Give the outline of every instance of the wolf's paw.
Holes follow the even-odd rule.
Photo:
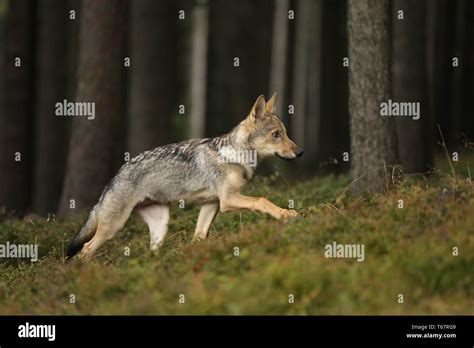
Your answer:
[[[294,210],[282,209],[280,217],[280,219],[285,220],[292,218],[298,217],[299,216],[298,212]]]
[[[82,262],[86,263],[90,261],[91,261],[92,257],[93,256],[83,251],[81,251],[78,256],[77,258]]]
[[[150,251],[154,253],[155,254],[159,254],[161,247],[163,243],[164,242],[151,242],[150,245]]]
[[[198,236],[194,236],[191,242],[193,244],[201,242],[205,240],[206,238],[207,237]]]

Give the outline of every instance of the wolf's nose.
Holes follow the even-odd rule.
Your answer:
[[[301,157],[304,153],[303,149],[299,148],[295,151],[296,158],[297,157]]]

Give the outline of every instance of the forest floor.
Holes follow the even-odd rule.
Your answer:
[[[445,158],[439,171],[428,179],[410,177],[399,184],[391,193],[363,198],[344,194],[351,181],[347,175],[318,177],[300,182],[287,183],[280,175],[255,179],[245,193],[266,196],[280,206],[287,206],[290,198],[303,217],[284,223],[261,215],[247,212],[218,214],[207,241],[191,243],[198,210],[173,208],[167,240],[157,256],[148,250],[149,240],[147,227],[137,216],[133,216],[116,238],[104,245],[96,259],[89,263],[74,260],[66,264],[63,257],[65,247],[84,221],[85,215],[48,222],[44,217],[30,215],[22,219],[8,219],[0,223],[0,243],[38,243],[40,259],[33,263],[28,260],[4,259],[0,261],[0,314],[474,314],[474,189],[469,180],[466,160],[457,162],[455,179]],[[325,245],[334,243],[364,244],[365,256],[362,263],[353,258],[325,258]],[[403,199],[403,208],[399,208],[399,199]]]

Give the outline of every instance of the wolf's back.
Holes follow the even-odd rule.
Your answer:
[[[82,249],[83,245],[89,241],[94,237],[97,227],[96,206],[91,212],[86,222],[81,229],[75,236],[71,242],[68,248],[66,258],[67,260],[75,255]]]

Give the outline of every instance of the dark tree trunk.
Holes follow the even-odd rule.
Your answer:
[[[68,60],[60,53],[67,52],[68,48],[67,23],[68,19],[67,12],[68,7],[64,0],[41,0],[38,4],[38,29],[36,96],[35,162],[34,173],[33,210],[38,213],[43,214],[56,211],[59,201],[66,162],[67,150],[66,144],[68,139],[67,128],[67,121],[55,116],[55,104],[62,101],[68,97],[67,90]]]
[[[170,142],[171,124],[172,115],[178,111],[175,104],[176,82],[176,37],[175,33],[177,18],[177,13],[173,0],[135,0],[130,2],[131,8],[131,64],[129,77],[130,81],[129,119],[128,150],[133,155]]]
[[[322,87],[321,92],[321,118],[319,152],[319,156],[322,166],[333,163],[333,159],[337,160],[338,166],[343,168],[347,166],[349,162],[342,162],[344,152],[350,152],[349,120],[348,107],[348,67],[343,65],[343,59],[348,56],[347,39],[347,0],[333,0],[331,1],[323,1],[323,11],[324,15],[322,21],[323,30],[321,51],[322,59],[321,83]],[[329,168],[333,169],[331,165]]]
[[[455,15],[455,27],[454,36],[452,39],[454,43],[452,58],[457,58],[459,62],[459,66],[453,67],[453,62],[446,68],[452,71],[450,75],[451,89],[451,111],[450,116],[451,120],[450,129],[450,134],[445,135],[457,143],[460,139],[462,130],[463,118],[463,100],[464,102],[463,93],[464,88],[463,83],[468,70],[468,66],[466,58],[469,58],[466,54],[468,49],[465,45],[467,40],[467,36],[468,28],[466,24],[467,10],[467,1],[459,0],[455,3],[456,8]]]
[[[124,81],[124,9],[124,0],[99,1],[91,0],[83,0],[81,12],[81,23],[79,39],[80,50],[78,72],[77,102],[95,102],[95,119],[90,120],[85,117],[74,117],[69,151],[67,168],[60,206],[60,213],[64,214],[70,211],[70,200],[74,200],[76,209],[88,209],[95,203],[106,183],[111,179],[116,169],[116,159],[121,155],[119,146],[124,136],[122,127],[125,104]]]
[[[71,9],[75,11],[75,20],[68,19],[67,24],[68,46],[67,55],[68,53],[68,73],[67,92],[69,100],[73,100],[76,96],[77,82],[78,59],[79,43],[80,25],[81,23],[80,18],[81,2],[77,0],[68,0],[67,15],[69,19]],[[71,124],[68,122],[68,126]]]
[[[395,124],[393,119],[381,116],[380,109],[381,102],[387,102],[391,94],[390,61],[390,38],[389,34],[390,12],[388,0],[348,0],[348,33],[350,66],[349,73],[349,105],[351,136],[351,173],[354,180],[353,189],[355,193],[370,192],[381,192],[390,185],[390,167],[397,161],[397,146]]]
[[[8,211],[23,212],[29,207],[31,196],[31,178],[32,166],[33,92],[32,86],[34,66],[34,44],[32,27],[34,23],[34,2],[27,0],[10,0],[8,4],[8,12],[5,25],[6,36],[2,70],[0,77],[4,89],[3,106],[0,112],[0,208],[4,208]],[[21,61],[21,66],[15,66],[17,56]]]
[[[471,1],[464,1],[465,11],[464,13],[460,12],[460,16],[465,16],[463,23],[465,24],[464,28],[465,32],[464,41],[462,48],[464,52],[463,56],[465,60],[463,63],[462,76],[460,79],[461,88],[457,89],[462,97],[462,105],[459,126],[459,133],[461,140],[465,141],[474,142],[474,108],[472,104],[474,97],[474,25],[474,3]]]
[[[284,123],[289,134],[293,135],[293,131],[291,123],[291,118],[293,115],[289,114],[289,106],[292,102],[294,95],[293,84],[292,82],[294,78],[295,68],[295,39],[297,27],[297,22],[293,19],[288,21],[288,37],[286,51],[286,57],[287,62],[286,64],[285,81],[286,79],[284,97],[282,101],[283,106],[279,115]],[[289,10],[294,11],[296,10],[297,0],[289,0]]]
[[[428,72],[426,65],[426,40],[427,36],[426,29],[426,2],[418,0],[395,0],[392,7],[394,15],[392,18],[393,36],[393,99],[398,102],[420,102],[420,117],[417,121],[410,117],[400,117],[396,118],[398,145],[400,159],[406,173],[418,173],[427,172],[433,165],[432,151],[434,144],[433,134],[434,130],[428,98],[427,86]],[[396,14],[400,9],[404,14],[404,19],[398,19]]]
[[[293,95],[291,102],[294,106],[294,113],[291,117],[292,135],[295,142],[304,148],[305,155],[299,163],[303,164],[307,167],[313,167],[317,164],[318,154],[318,144],[320,137],[320,123],[321,119],[320,96],[321,50],[321,29],[322,5],[320,1],[314,0],[300,0],[297,2],[296,17],[295,56],[294,62]]]
[[[266,0],[262,1],[246,0],[237,1],[231,0],[220,0],[210,2],[210,20],[209,61],[206,132],[208,136],[217,135],[227,132],[246,117],[258,95],[265,93],[268,89],[270,59],[269,54],[271,47],[271,24],[272,1]],[[240,66],[234,68],[234,58],[239,58]]]
[[[301,145],[304,147],[305,155],[302,163],[309,168],[316,168],[320,158],[321,128],[321,124],[323,116],[321,112],[321,73],[322,67],[321,63],[322,49],[322,19],[324,14],[323,9],[322,0],[310,0],[311,4],[308,9],[313,19],[308,29],[310,36],[307,51],[308,58],[307,75],[308,83],[307,83],[305,107],[305,142]]]
[[[428,88],[430,107],[435,125],[439,124],[446,140],[450,143],[451,125],[451,120],[449,116],[451,112],[451,77],[452,57],[454,41],[452,40],[454,31],[454,7],[451,1],[447,0],[439,0],[435,1],[427,1],[427,10],[428,30],[427,43],[429,53],[427,59],[429,73],[428,78],[429,84]]]

